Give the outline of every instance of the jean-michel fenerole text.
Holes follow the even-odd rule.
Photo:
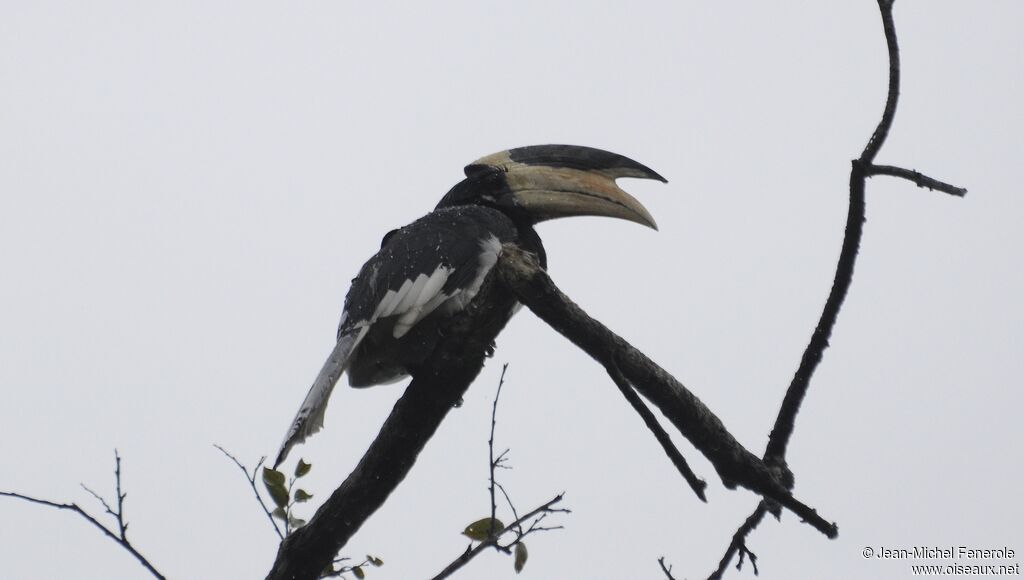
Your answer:
[[[1014,549],[1008,547],[986,548],[963,546],[918,546],[906,548],[899,548],[879,547],[874,554],[875,558],[882,559],[932,559],[955,560],[976,560],[980,559],[989,560],[1002,560],[1015,558],[1016,553]]]

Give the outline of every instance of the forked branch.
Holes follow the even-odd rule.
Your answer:
[[[128,552],[157,579],[164,580],[164,576],[156,569],[154,565],[135,548],[127,537],[128,523],[124,516],[124,501],[127,495],[122,491],[121,472],[121,458],[115,449],[115,491],[117,498],[113,506],[100,495],[83,485],[84,489],[101,503],[106,513],[114,519],[117,528],[112,529],[103,524],[75,503],[61,503],[37,498],[14,492],[0,491],[0,496],[10,497],[61,510],[67,510],[79,515]]]
[[[782,483],[789,477],[785,470],[770,467],[740,444],[725,427],[719,418],[676,379],[641,352],[585,312],[560,291],[544,270],[540,268],[535,256],[512,245],[505,245],[498,267],[502,279],[522,303],[548,324],[608,369],[617,369],[625,380],[655,405],[669,420],[713,465],[725,484],[730,487],[740,485],[778,503],[830,538],[837,536],[837,526],[822,517],[812,508],[795,498]]]
[[[560,502],[564,494],[560,494],[523,516],[519,515],[508,493],[496,479],[496,469],[500,467],[508,468],[506,464],[507,450],[495,456],[495,434],[497,422],[497,409],[508,366],[507,362],[503,365],[492,407],[490,434],[488,439],[490,516],[469,526],[464,534],[480,542],[475,546],[471,545],[431,580],[441,580],[450,576],[488,548],[492,548],[508,554],[515,552],[514,566],[517,573],[522,570],[527,558],[526,546],[523,541],[525,537],[537,532],[561,529],[563,526],[542,526],[541,524],[547,516],[556,513],[571,513],[568,509],[553,507]],[[515,520],[505,527],[497,517],[496,489],[501,491]],[[511,540],[501,540],[506,535],[513,535]],[[529,526],[524,526],[529,520]]]
[[[786,468],[786,451],[795,426],[795,421],[815,371],[823,357],[843,303],[850,287],[862,237],[866,212],[865,205],[866,178],[875,175],[888,175],[908,180],[922,187],[961,197],[967,193],[966,189],[931,178],[919,172],[892,166],[874,164],[874,160],[884,144],[894,121],[900,90],[900,56],[892,12],[893,0],[877,0],[888,50],[889,79],[886,103],[880,120],[860,156],[852,162],[849,184],[849,205],[844,238],[831,291],[825,306],[782,403],[763,458],[766,464]],[[754,511],[736,531],[717,569],[709,576],[709,580],[720,579],[733,559],[750,553],[746,545],[746,538],[762,521],[765,514],[774,510],[770,501],[762,500]]]

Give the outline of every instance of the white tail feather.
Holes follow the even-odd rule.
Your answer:
[[[274,464],[275,469],[286,458],[289,451],[294,445],[304,442],[306,438],[322,429],[328,399],[335,385],[343,372],[347,367],[352,354],[370,327],[364,326],[355,332],[341,336],[327,359],[309,391],[293,421],[282,444]]]

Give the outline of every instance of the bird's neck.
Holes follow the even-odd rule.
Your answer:
[[[521,247],[537,255],[542,268],[546,269],[547,264],[546,257],[546,252],[542,242],[533,225],[525,222],[517,221],[516,225],[518,232]]]

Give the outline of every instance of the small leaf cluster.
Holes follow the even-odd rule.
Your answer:
[[[335,565],[343,562],[349,560],[348,558],[341,558],[336,560],[325,568],[319,577],[324,578],[341,577],[350,572],[356,579],[361,580],[365,578],[366,574],[366,570],[368,566],[378,567],[383,566],[384,562],[379,558],[368,554],[365,559],[358,565],[344,565],[336,568]]]
[[[313,495],[303,489],[296,486],[297,481],[310,472],[312,465],[300,459],[294,470],[292,478],[287,478],[283,472],[265,466],[262,471],[262,478],[265,487],[276,507],[270,514],[283,521],[285,526],[285,535],[289,534],[296,529],[305,525],[306,521],[295,516],[292,511],[294,506],[299,503],[303,503],[311,499]]]
[[[304,503],[313,498],[312,494],[297,485],[298,481],[311,471],[312,465],[300,458],[290,478],[280,471],[265,466],[262,471],[262,481],[275,506],[270,515],[283,521],[286,535],[305,525],[306,521],[295,516],[293,509],[297,504]],[[330,578],[343,577],[350,573],[358,580],[364,580],[368,567],[383,567],[383,560],[368,554],[363,561],[356,565],[344,564],[350,558],[338,558],[324,569],[320,574],[320,578]]]
[[[513,555],[515,573],[521,572],[528,558],[528,551],[521,535],[515,540],[511,546],[502,546],[497,543],[498,538],[507,531],[504,523],[499,518],[485,517],[471,523],[463,530],[462,534],[475,541],[484,542],[490,542],[500,550]]]

